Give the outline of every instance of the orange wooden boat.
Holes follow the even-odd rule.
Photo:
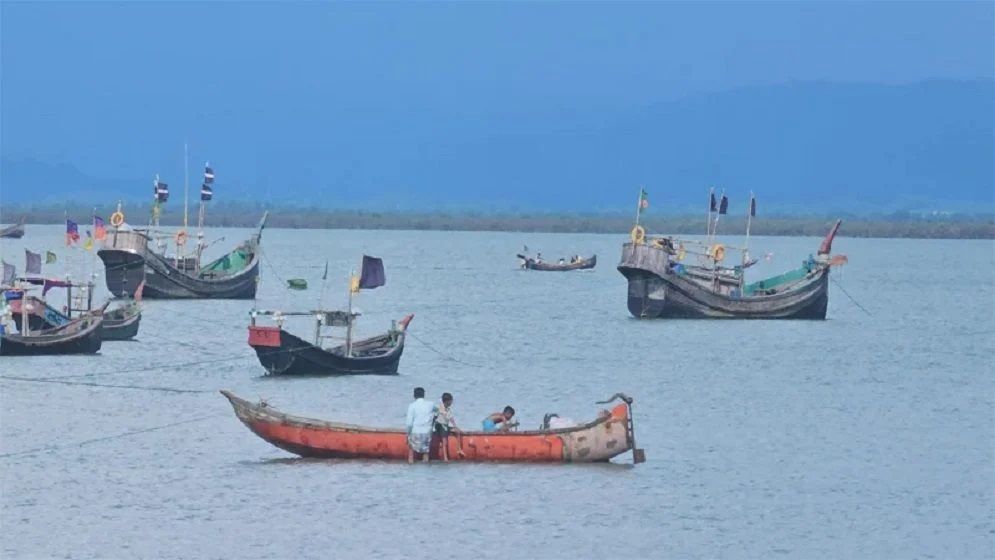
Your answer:
[[[645,460],[644,451],[635,447],[631,407],[632,399],[622,394],[618,394],[604,404],[619,399],[623,401],[608,411],[602,411],[596,420],[575,427],[545,430],[497,432],[463,432],[461,439],[455,435],[449,437],[449,456],[452,461],[491,462],[605,462],[618,455],[633,449],[633,461],[639,463]],[[282,413],[264,402],[252,403],[236,396],[228,391],[220,391],[231,403],[238,418],[258,436],[277,447],[303,457],[406,460],[408,451],[405,429],[380,429],[300,417]],[[439,444],[434,439],[430,458],[438,460]],[[458,453],[461,441],[463,454]]]

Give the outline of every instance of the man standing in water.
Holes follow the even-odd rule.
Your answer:
[[[436,414],[436,408],[434,404],[424,399],[425,391],[423,387],[416,387],[413,394],[415,399],[408,407],[406,421],[408,449],[408,464],[414,463],[415,454],[421,454],[423,462],[428,462],[433,426]]]

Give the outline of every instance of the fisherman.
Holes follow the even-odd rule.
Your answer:
[[[565,260],[564,258],[560,258],[558,262],[559,265],[561,265],[565,264]]]
[[[510,422],[515,414],[515,410],[510,406],[505,406],[502,412],[496,412],[489,415],[482,421],[482,428],[484,432],[507,431],[514,425]]]
[[[535,261],[537,263],[541,263],[542,261],[542,257],[541,252],[537,252],[536,258]]]
[[[419,454],[424,462],[428,463],[433,425],[437,410],[435,405],[425,399],[425,388],[417,387],[413,390],[414,401],[408,406],[406,420],[408,451],[408,464],[414,463],[415,454]]]
[[[445,462],[449,462],[448,445],[449,433],[454,432],[460,435],[460,431],[456,425],[452,407],[453,401],[453,397],[450,393],[446,392],[442,394],[440,406],[438,406],[434,424],[434,434],[438,436],[441,449],[440,455]],[[457,439],[457,450],[459,455],[462,456],[463,452],[460,439]]]

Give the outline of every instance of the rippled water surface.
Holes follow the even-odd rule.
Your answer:
[[[626,313],[624,278],[613,269],[625,235],[266,230],[259,307],[309,309],[317,307],[325,258],[330,264],[324,306],[345,306],[347,275],[364,252],[385,259],[387,286],[358,296],[362,334],[376,334],[410,311],[416,314],[398,377],[276,379],[265,377],[245,339],[250,301],[147,301],[138,342],[106,343],[98,356],[0,358],[1,375],[69,380],[123,386],[165,387],[204,392],[189,393],[1,380],[2,558],[394,558],[398,557],[551,558],[679,557],[684,558],[980,558],[995,555],[993,379],[995,308],[993,242],[837,239],[835,250],[849,255],[850,264],[833,278],[871,313],[866,315],[833,282],[827,322],[637,321]],[[635,396],[636,436],[649,462],[632,468],[628,453],[607,465],[482,465],[300,460],[263,442],[239,423],[218,389],[226,388],[293,413],[381,426],[400,425],[415,385],[456,394],[457,420],[468,425],[510,403],[526,426],[536,426],[547,411],[586,421],[597,413],[595,402],[621,390]],[[3,259],[23,266],[23,248],[57,250],[62,257],[48,271],[59,275],[68,260],[81,272],[91,265],[84,251],[66,252],[59,227],[30,225],[24,240],[3,240]],[[595,271],[562,273],[519,272],[514,255],[525,243],[549,256],[597,252],[601,262]],[[754,274],[770,275],[795,266],[819,244],[815,238],[753,238],[752,246],[775,255]],[[248,236],[248,230],[211,231],[218,251]],[[278,278],[307,277],[312,290],[289,293]]]

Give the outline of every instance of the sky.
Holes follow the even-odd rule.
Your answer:
[[[175,176],[182,170],[182,144],[189,141],[192,160],[221,159],[228,174],[250,190],[269,193],[288,181],[346,183],[369,178],[393,159],[417,158],[421,149],[433,154],[528,130],[570,131],[605,126],[657,105],[708,93],[802,82],[829,82],[897,85],[929,80],[992,80],[995,76],[995,2],[898,2],[405,2],[324,3],[316,2],[3,2],[0,6],[0,155],[73,165],[86,175],[105,178],[150,177],[157,169]],[[426,179],[412,188],[432,190]]]

